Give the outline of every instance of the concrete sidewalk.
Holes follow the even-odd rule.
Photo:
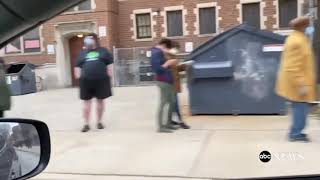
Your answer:
[[[180,130],[172,134],[159,134],[155,132],[155,116],[158,96],[156,87],[115,88],[115,96],[107,102],[107,113],[105,118],[107,129],[101,131],[95,130],[85,134],[79,132],[82,125],[81,108],[76,89],[67,89],[43,92],[14,98],[14,109],[7,114],[11,117],[18,117],[39,119],[47,123],[51,131],[52,141],[52,158],[49,166],[44,173],[35,179],[89,179],[111,179],[128,180],[163,179],[174,180],[181,178],[210,179],[215,178],[235,178],[309,174],[316,174],[320,171],[318,151],[320,147],[320,121],[310,119],[308,130],[313,142],[308,144],[287,142],[286,135],[289,124],[288,117],[282,116],[185,116],[186,121],[193,126],[191,130]],[[265,149],[273,154],[299,154],[303,159],[294,160],[289,158],[273,159],[268,163],[262,163],[257,156]],[[187,107],[187,94],[182,94],[182,106]],[[184,114],[188,114],[185,109]]]

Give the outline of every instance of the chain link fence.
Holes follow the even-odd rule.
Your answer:
[[[135,86],[148,85],[153,84],[154,80],[154,76],[152,72],[151,65],[151,47],[136,47],[134,48],[114,48],[114,71],[115,75],[114,79],[115,86]]]

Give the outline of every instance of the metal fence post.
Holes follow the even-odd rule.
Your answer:
[[[117,50],[114,45],[113,48],[113,54],[114,58],[113,73],[113,85],[117,87],[118,85],[119,87],[118,81],[117,68],[118,64],[117,66],[118,61],[118,57]]]

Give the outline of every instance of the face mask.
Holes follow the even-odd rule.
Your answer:
[[[310,36],[314,34],[315,30],[316,29],[312,26],[310,26],[306,28],[305,33],[307,36]]]
[[[95,40],[91,37],[86,37],[84,40],[84,45],[87,47],[91,47],[95,45]]]

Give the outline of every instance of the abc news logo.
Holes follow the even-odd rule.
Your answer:
[[[271,153],[267,151],[264,151],[260,153],[259,157],[260,161],[261,161],[265,163],[269,162],[272,158],[272,157]]]
[[[260,153],[259,158],[261,162],[266,163],[270,161],[272,160],[270,159],[281,160],[286,160],[291,161],[304,160],[305,158],[301,154],[294,152],[290,152],[274,153],[273,156],[270,152],[266,151],[264,151]]]

